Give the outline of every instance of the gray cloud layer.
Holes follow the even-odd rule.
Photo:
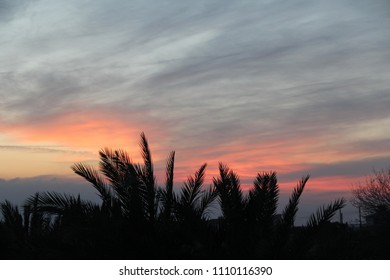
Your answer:
[[[17,178],[9,180],[0,179],[0,201],[4,201],[6,199],[20,205],[24,203],[25,199],[37,192],[43,192],[48,191],[53,192],[66,193],[76,195],[80,194],[82,198],[90,200],[98,201],[98,197],[95,190],[83,181],[59,177],[47,176],[38,176],[40,177],[24,178]]]
[[[46,1],[0,1],[0,14],[2,25],[0,29],[0,121],[12,124],[44,122],[57,115],[74,113],[81,110],[105,107],[122,116],[143,125],[155,120],[162,120],[168,133],[166,142],[174,142],[176,149],[199,150],[209,147],[228,146],[239,139],[250,148],[266,143],[281,141],[280,146],[292,146],[302,143],[314,143],[312,149],[327,150],[337,153],[360,149],[368,152],[363,157],[377,157],[380,163],[385,163],[390,155],[388,151],[389,135],[384,132],[390,125],[390,21],[388,1],[308,1],[196,1],[190,4],[185,1],[115,1]],[[319,161],[313,168],[320,174],[335,175],[344,162],[332,164],[332,168]],[[213,154],[222,157],[230,150],[220,149]],[[356,166],[360,166],[359,160],[354,159]]]

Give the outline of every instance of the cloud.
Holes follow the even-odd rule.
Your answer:
[[[92,200],[99,203],[99,199],[94,189],[86,183],[78,179],[56,176],[37,176],[39,177],[21,178],[16,178],[8,180],[0,179],[0,201],[8,200],[21,206],[28,197],[38,192],[47,192],[45,191],[64,193],[76,195],[80,194],[83,199]]]
[[[303,170],[307,173],[312,175],[313,177],[317,178],[326,177],[324,178],[343,176],[351,178],[357,178],[360,176],[367,176],[371,174],[374,169],[378,170],[386,167],[390,165],[390,156],[378,156],[345,161],[338,161],[331,163],[326,164],[322,163],[312,164],[302,164]],[[298,172],[293,172],[281,175],[284,180],[296,178],[302,175],[302,171]],[[351,181],[351,185],[355,182]]]
[[[218,161],[229,163],[247,177],[261,170],[275,169],[292,178],[306,168],[316,174],[341,175],[344,166],[346,176],[360,174],[352,171],[355,164],[360,173],[367,165],[358,162],[370,157],[380,166],[388,156],[386,128],[390,125],[389,64],[390,37],[386,12],[387,2],[345,1],[334,2],[324,1],[258,1],[248,2],[226,1],[197,1],[191,4],[172,0],[156,3],[149,1],[118,1],[114,4],[96,0],[92,6],[88,1],[36,1],[23,8],[8,1],[1,2],[13,11],[7,25],[1,30],[0,115],[2,132],[32,146],[48,141],[53,144],[84,150],[89,144],[94,150],[103,146],[136,147],[140,131],[145,131],[154,147],[156,157],[160,162],[171,148],[177,150],[179,171],[184,177],[205,161],[210,162],[210,170],[214,170]]]
[[[14,19],[21,11],[25,10],[31,1],[21,0],[0,0],[0,22],[5,23]]]
[[[89,154],[90,156],[90,153],[86,151],[80,151],[64,149],[50,147],[36,146],[31,146],[11,145],[0,145],[0,150],[14,150],[26,152],[45,153],[60,153],[81,154]]]
[[[129,147],[134,148],[138,147],[139,134],[146,128],[156,138],[165,133],[164,131],[159,131],[158,127],[162,127],[165,125],[157,119],[144,120],[145,127],[138,123],[139,112],[128,112],[123,114],[119,114],[112,111],[101,108],[102,109],[86,110],[88,109],[72,111],[70,108],[68,112],[54,116],[47,120],[35,120],[21,124],[5,125],[5,130],[9,133],[17,136],[21,139],[32,142],[46,142],[57,143],[65,145],[75,149],[86,149],[89,151],[92,149],[98,149],[104,146],[108,146],[120,148]]]

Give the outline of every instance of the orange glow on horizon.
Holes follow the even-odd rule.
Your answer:
[[[140,129],[113,117],[96,115],[92,114],[80,116],[65,115],[61,115],[47,122],[38,123],[34,126],[16,125],[9,129],[10,133],[17,136],[17,138],[27,141],[36,143],[45,142],[59,143],[66,146],[94,149],[99,149],[102,145],[123,147],[129,145],[129,139],[133,135],[139,134]]]
[[[72,174],[70,167],[73,163],[81,161],[98,162],[98,151],[105,147],[116,149],[123,149],[127,151],[132,159],[136,162],[140,161],[139,141],[142,130],[138,125],[130,121],[121,119],[114,114],[104,114],[94,111],[86,111],[73,115],[65,114],[57,116],[44,122],[38,122],[34,125],[21,123],[12,125],[0,124],[6,136],[6,143],[0,143],[6,147],[10,147],[1,150],[2,159],[8,162],[7,168],[0,168],[0,178],[27,177],[45,175],[45,174],[68,175]],[[146,137],[161,138],[163,134],[149,125],[148,129],[151,135]],[[149,141],[152,152],[159,147],[158,143],[154,144],[153,141]],[[153,160],[160,159],[159,155],[154,155]]]
[[[49,174],[72,175],[70,167],[73,163],[81,161],[89,163],[97,167],[98,157],[98,152],[103,146],[115,149],[122,148],[127,151],[134,162],[140,162],[139,139],[140,132],[146,128],[146,134],[152,153],[158,182],[161,187],[165,181],[165,161],[170,151],[168,147],[176,144],[167,142],[169,131],[163,130],[166,126],[160,122],[149,123],[141,125],[115,115],[98,111],[89,110],[82,113],[71,115],[67,114],[59,115],[45,122],[37,122],[34,126],[30,125],[20,124],[6,126],[2,124],[2,129],[21,145],[52,145],[65,151],[57,153],[48,153],[36,151],[1,151],[3,159],[9,163],[7,167],[0,170],[0,178],[25,177]],[[219,177],[218,162],[224,162],[239,175],[244,189],[250,189],[258,172],[276,171],[279,177],[289,173],[302,173],[302,177],[313,164],[335,162],[341,158],[354,158],[355,153],[351,151],[337,157],[331,152],[320,150],[315,138],[304,141],[295,139],[280,140],[276,141],[266,140],[250,143],[240,139],[230,143],[213,146],[203,143],[205,147],[182,147],[176,151],[175,170],[175,181],[180,185],[196,172],[203,163],[207,164],[205,185],[212,184],[212,177]],[[308,183],[308,189],[323,190],[329,190],[348,189],[357,178],[339,177],[312,177]],[[294,181],[281,183],[281,188],[293,189],[301,178],[297,177]],[[317,150],[316,158],[312,155]]]

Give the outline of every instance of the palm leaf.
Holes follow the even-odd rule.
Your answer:
[[[189,176],[186,181],[183,185],[181,189],[180,193],[177,198],[174,195],[174,212],[178,220],[190,224],[194,222],[200,221],[201,217],[199,211],[199,203],[201,197],[202,191],[201,189],[204,181],[205,171],[207,164],[203,164],[195,173],[194,176]]]
[[[202,192],[203,195],[202,195],[199,206],[197,210],[199,216],[202,217],[208,217],[209,213],[208,210],[216,198],[217,197],[217,193],[215,189],[215,187],[210,186],[208,190]]]
[[[230,208],[229,190],[230,183],[229,170],[228,166],[227,166],[220,162],[219,165],[219,178],[213,178],[213,183],[216,190],[218,194],[221,206],[221,208],[224,214],[225,217],[228,211],[229,213],[228,209]]]
[[[324,206],[318,209],[315,214],[313,213],[309,219],[306,226],[310,228],[314,228],[320,226],[329,222],[338,210],[342,209],[345,205],[346,201],[343,198],[335,200],[333,203],[328,204],[326,207]]]
[[[181,190],[180,203],[187,206],[193,209],[199,199],[199,195],[204,181],[205,171],[207,165],[205,162],[195,174],[194,176],[189,176],[182,189]]]
[[[175,153],[173,150],[170,154],[166,164],[166,189],[168,193],[172,193],[173,188],[174,170],[174,163]]]
[[[99,164],[100,170],[109,181],[114,188],[117,189],[123,188],[123,178],[121,175],[120,165],[120,161],[118,157],[116,155],[117,152],[107,148],[103,149],[99,151],[100,160]]]
[[[243,211],[245,207],[246,203],[242,193],[239,176],[231,170],[230,170],[228,166],[222,163],[219,163],[219,178],[213,178],[213,183],[217,194],[219,198],[219,201],[224,218],[231,224],[235,224],[238,222],[243,221]]]
[[[128,167],[133,165],[129,156],[127,152],[123,150],[115,150],[113,151],[107,148],[105,148],[99,151],[100,159],[100,164],[99,162],[101,172],[107,177],[111,184],[114,189],[120,189],[127,188],[130,180],[128,176],[134,176],[133,172],[127,172],[129,171]]]
[[[55,192],[45,192],[38,195],[40,196],[35,195],[26,200],[26,204],[36,204],[37,211],[41,211],[46,212],[53,214],[60,215],[64,213],[64,211],[71,209],[78,209],[85,212],[86,209],[93,209],[98,206],[93,202],[81,200],[80,195],[76,196],[71,195],[67,194],[62,194]]]
[[[279,188],[277,180],[276,172],[265,172],[261,174],[259,172],[254,182],[254,186],[252,190],[250,190],[248,198],[247,215],[248,219],[253,223],[258,223],[267,227],[272,226],[278,203],[279,193]]]
[[[166,180],[165,189],[161,190],[161,188],[158,192],[159,199],[162,203],[162,209],[161,211],[164,218],[165,219],[169,219],[170,215],[171,216],[173,205],[174,200],[173,187],[174,165],[174,161],[175,153],[176,152],[172,151],[169,156],[166,163]]]
[[[291,228],[294,224],[295,219],[297,211],[298,211],[299,200],[302,194],[306,184],[310,176],[308,174],[307,176],[302,178],[302,180],[298,182],[297,186],[294,189],[289,199],[289,201],[282,213],[281,222],[285,227]]]
[[[86,165],[82,163],[75,163],[72,167],[71,165],[72,170],[77,174],[81,176],[91,183],[93,187],[97,190],[99,195],[103,201],[103,205],[111,206],[112,196],[111,192],[106,184],[97,171],[92,167]]]
[[[142,176],[143,185],[144,189],[144,200],[146,208],[146,214],[149,220],[152,221],[154,220],[157,209],[156,200],[156,191],[155,182],[156,180],[154,175],[152,158],[148,142],[144,133],[142,131],[140,145],[141,149],[141,154],[144,161],[144,165],[140,173]]]
[[[39,210],[39,198],[40,194],[36,192],[36,194],[30,197],[24,204],[24,212],[23,210],[24,217],[25,231],[30,235],[34,235],[41,234],[45,231],[49,231],[51,226],[51,216],[46,214]]]
[[[23,227],[23,219],[21,214],[20,214],[18,206],[14,205],[10,202],[10,201],[6,200],[0,204],[1,211],[3,216],[4,222],[6,225],[14,227],[21,228]]]

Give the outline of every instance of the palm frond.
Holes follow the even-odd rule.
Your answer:
[[[158,196],[159,202],[160,200],[162,204],[162,208],[161,212],[164,218],[164,219],[168,219],[171,215],[173,207],[174,198],[173,189],[174,164],[175,151],[172,151],[169,156],[166,163],[166,180],[165,189],[160,189],[158,192]]]
[[[24,221],[24,225],[26,233],[30,235],[37,235],[41,234],[50,230],[51,222],[51,216],[46,214],[38,209],[39,207],[39,198],[40,194],[37,193],[32,196],[24,203],[23,207]]]
[[[30,226],[31,215],[32,217],[33,215],[33,210],[31,206],[27,204],[26,206],[26,204],[24,205],[23,206],[23,226],[26,234],[28,234]]]
[[[18,206],[14,205],[10,202],[10,201],[6,200],[4,202],[0,203],[0,206],[4,221],[5,224],[9,226],[21,228],[23,227],[23,219],[21,214],[20,213]]]
[[[194,208],[199,198],[199,195],[204,181],[205,171],[207,165],[205,162],[199,169],[195,174],[194,176],[189,176],[182,189],[181,188],[180,202],[182,205],[186,205],[191,208]]]
[[[80,198],[78,197],[74,197],[73,195],[56,193],[57,192],[44,192],[39,195],[38,200],[38,205],[37,209],[40,211],[44,211],[48,212],[52,214],[62,214],[65,209],[69,208],[73,205],[80,205]],[[32,197],[26,201],[28,202],[26,203],[33,203],[32,199],[36,200],[36,197]]]
[[[255,223],[263,224],[265,227],[272,226],[278,203],[279,195],[279,188],[277,180],[276,172],[265,172],[261,174],[259,172],[254,182],[254,187],[249,193],[248,200],[247,213],[248,219]]]
[[[103,201],[104,204],[109,205],[111,204],[112,196],[111,192],[106,184],[99,174],[94,168],[89,166],[82,163],[76,163],[70,167],[77,174],[81,176],[91,183],[93,187],[97,190],[99,195]]]
[[[213,178],[213,183],[217,194],[219,198],[219,201],[224,218],[231,224],[242,221],[243,219],[243,211],[245,207],[246,203],[242,193],[239,176],[232,170],[230,170],[228,166],[222,163],[219,163],[219,178]]]
[[[171,193],[173,188],[174,170],[174,163],[175,153],[176,152],[172,151],[169,156],[166,163],[166,188],[169,194],[170,193]]]
[[[215,187],[210,186],[208,190],[202,192],[203,195],[202,195],[199,206],[197,210],[197,213],[198,211],[200,217],[205,217],[207,218],[209,214],[208,210],[211,206],[212,204],[215,200],[217,196],[217,193]]]
[[[91,209],[97,206],[95,203],[88,201],[81,200],[80,195],[76,196],[68,194],[63,194],[55,192],[44,192],[39,194],[39,196],[35,195],[26,200],[26,204],[36,204],[36,209],[39,211],[47,212],[51,214],[55,214],[58,215],[63,214],[64,211],[71,209],[78,209],[81,211],[85,211],[85,209]]]
[[[144,133],[142,131],[141,136],[140,146],[141,148],[141,154],[144,161],[144,165],[146,170],[146,174],[149,176],[153,176],[153,165],[151,153],[150,151],[148,142]],[[148,179],[154,179],[154,177],[152,177]]]
[[[306,226],[310,228],[314,228],[320,226],[329,222],[338,210],[342,209],[345,205],[346,201],[342,198],[338,199],[331,203],[318,209],[315,214],[313,213],[310,217],[306,225]]]
[[[119,149],[114,151],[115,157],[114,156],[115,161],[124,165],[125,166],[127,164],[132,164],[132,161],[129,155],[125,150]]]
[[[116,155],[116,151],[114,151],[108,148],[104,148],[99,151],[100,160],[99,164],[100,170],[109,181],[114,188],[122,188],[123,186],[123,179],[120,173],[120,167],[119,169],[120,162]]]
[[[229,194],[232,202],[236,205],[235,208],[240,207],[244,204],[245,204],[244,201],[243,194],[241,189],[241,185],[239,176],[232,170],[230,170],[228,174],[229,186]]]
[[[144,189],[144,200],[146,207],[146,214],[149,220],[152,221],[154,220],[157,209],[156,200],[156,179],[154,175],[152,158],[148,142],[144,133],[142,131],[140,145],[141,149],[141,154],[144,161],[144,165],[141,172]]]
[[[219,198],[221,206],[223,212],[226,211],[230,203],[229,202],[229,190],[230,183],[229,174],[229,170],[228,166],[220,162],[219,165],[219,178],[213,178],[213,183],[215,188],[218,193]],[[226,208],[226,210],[223,209]]]
[[[310,177],[308,174],[307,176],[302,178],[294,189],[289,199],[289,201],[282,213],[281,222],[283,225],[289,228],[293,226],[294,226],[295,217],[298,210],[299,200],[302,194],[304,189],[307,182]]]
[[[113,151],[107,148],[100,150],[99,154],[100,156],[100,161],[99,163],[101,172],[105,175],[110,182],[111,186],[118,196],[122,196],[128,192],[127,188],[136,187],[138,179],[135,171],[134,166],[127,152],[123,150],[115,150]]]

